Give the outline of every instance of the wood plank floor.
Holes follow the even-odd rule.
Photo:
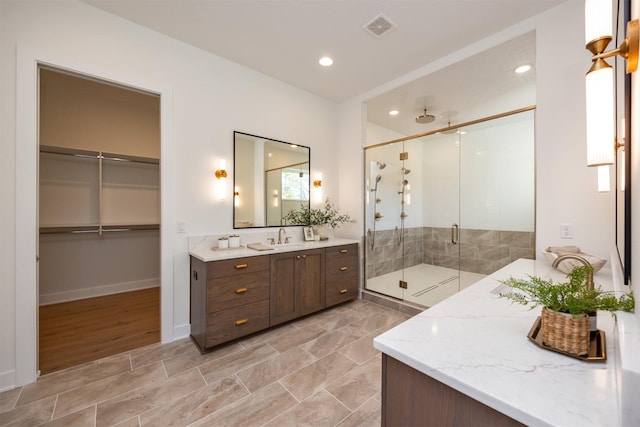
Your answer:
[[[39,367],[41,374],[45,374],[155,343],[160,341],[160,306],[159,287],[45,306],[39,308]]]

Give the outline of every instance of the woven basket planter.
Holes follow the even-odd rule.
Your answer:
[[[590,320],[587,314],[576,316],[566,313],[555,312],[543,306],[541,316],[541,328],[542,340],[545,345],[570,354],[578,356],[584,356],[588,354],[588,350],[590,335]]]

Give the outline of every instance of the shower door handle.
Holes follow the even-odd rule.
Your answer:
[[[455,222],[453,225],[452,223],[451,234],[451,241],[454,245],[458,244],[459,234],[459,228],[457,224]]]

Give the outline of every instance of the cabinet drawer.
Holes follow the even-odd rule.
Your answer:
[[[231,276],[266,270],[269,270],[269,255],[264,255],[262,256],[248,257],[217,261],[207,263],[207,279]]]
[[[350,270],[357,270],[358,266],[358,254],[357,245],[349,245],[345,246],[341,246],[333,248],[326,248],[326,268],[327,274],[337,271],[342,272]]]
[[[242,306],[219,311],[214,313],[210,313],[207,317],[207,332],[206,347],[210,347],[244,336],[269,327],[269,300],[263,300],[253,303],[247,304]]]
[[[334,281],[326,283],[326,305],[327,307],[356,298],[358,294],[358,276],[356,275],[342,281]]]
[[[207,312],[217,311],[250,303],[269,298],[269,270],[258,272],[207,280]]]

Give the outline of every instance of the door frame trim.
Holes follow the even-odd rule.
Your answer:
[[[15,385],[19,386],[34,382],[37,377],[37,322],[38,304],[36,251],[38,234],[37,223],[38,93],[38,65],[45,65],[64,70],[160,95],[161,145],[161,176],[161,224],[166,225],[160,229],[161,342],[172,342],[174,335],[174,315],[173,311],[174,271],[173,255],[174,237],[168,224],[174,223],[175,211],[171,189],[173,180],[172,151],[173,145],[172,90],[164,85],[134,76],[125,70],[110,68],[93,63],[87,63],[52,51],[42,52],[25,46],[17,45],[16,50],[16,182],[15,267]]]

